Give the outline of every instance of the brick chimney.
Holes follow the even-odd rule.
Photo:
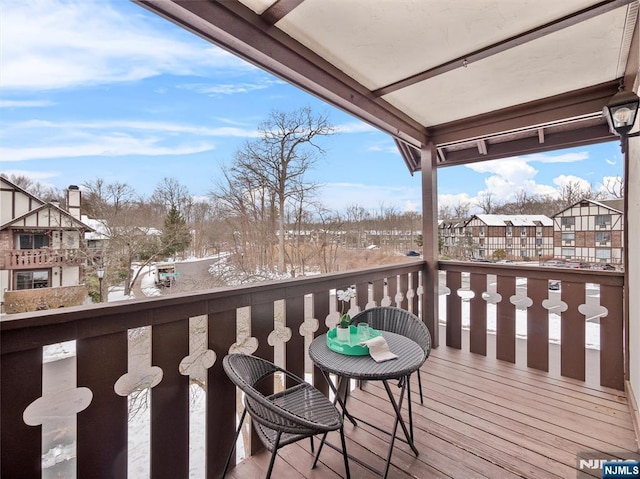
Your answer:
[[[70,185],[67,190],[67,210],[72,216],[78,220],[82,219],[81,218],[81,192],[78,186],[74,185]]]

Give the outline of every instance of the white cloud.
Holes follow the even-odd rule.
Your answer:
[[[528,164],[526,160],[519,158],[511,158],[513,159],[494,160],[470,164],[466,166],[476,172],[481,173],[491,173],[492,175],[485,179],[486,191],[491,193],[496,201],[501,202],[511,201],[516,191],[525,191],[531,194],[541,194],[539,186],[535,183],[534,179],[538,172],[535,168]]]
[[[585,190],[591,188],[591,183],[587,180],[583,178],[572,175],[561,175],[553,179],[553,183],[557,185],[560,188],[565,186],[570,183],[576,185]]]
[[[40,100],[0,100],[0,108],[31,108],[46,107],[54,105],[54,103],[50,101]]]
[[[361,133],[376,132],[377,130],[373,127],[363,122],[354,122],[350,123],[346,123],[334,126],[337,133]]]
[[[460,205],[467,204],[471,205],[475,204],[476,199],[471,197],[468,193],[460,193],[456,194],[442,194],[438,195],[438,208],[446,207],[444,208],[454,207]]]
[[[189,33],[171,26],[164,20],[141,15],[140,7],[132,4],[116,11],[108,1],[65,2],[60,0],[16,1],[3,1],[0,23],[1,41],[5,47],[1,58],[0,81],[5,91],[54,89],[139,80],[165,73],[184,75],[204,72],[213,67],[222,67],[249,70],[256,69],[213,45],[203,45],[202,41]]]
[[[508,182],[514,184],[520,184],[530,179],[534,178],[538,171],[521,158],[511,158],[513,159],[493,160],[464,165],[468,168],[479,173],[491,173],[502,178]]]
[[[532,196],[545,196],[558,197],[558,188],[570,182],[577,183],[588,188],[590,183],[585,179],[570,175],[560,175],[553,180],[554,186],[537,183],[535,179],[539,171],[530,164],[534,162],[549,164],[554,163],[572,163],[587,160],[589,156],[587,152],[578,152],[576,153],[565,153],[557,155],[545,154],[540,154],[497,160],[486,161],[465,165],[469,169],[479,173],[487,173],[492,175],[484,179],[486,189],[478,192],[474,200],[483,194],[491,193],[496,202],[501,203],[513,201],[515,192],[524,192]]]
[[[58,122],[38,120],[32,120],[5,126],[5,130],[19,130],[23,129],[30,130],[35,128],[68,131],[71,137],[71,132],[77,132],[85,130],[93,130],[140,131],[164,133],[176,133],[191,134],[199,136],[222,137],[257,137],[259,132],[255,129],[248,129],[233,127],[222,127],[214,128],[188,124],[150,121],[122,120]]]
[[[91,137],[87,137],[73,144],[69,143],[61,145],[51,145],[22,148],[1,148],[1,155],[4,162],[13,162],[29,160],[60,158],[72,158],[92,156],[110,157],[131,155],[150,156],[173,155],[185,155],[203,152],[214,149],[214,145],[207,143],[165,146],[160,144],[158,138],[137,138],[126,135],[98,135]]]
[[[255,91],[267,89],[276,84],[284,84],[284,82],[276,78],[268,77],[264,77],[254,82],[244,82],[222,83],[217,84],[195,83],[178,85],[178,88],[184,89],[211,96],[230,95],[242,93],[247,93]]]
[[[34,171],[30,171],[14,169],[8,170],[3,170],[3,173],[8,177],[12,175],[17,176],[23,176],[27,177],[32,180],[45,184],[45,180],[59,176],[59,173],[55,172]]]
[[[606,163],[612,166],[616,165],[617,163],[616,161],[612,161],[607,159],[605,159]]]
[[[586,150],[582,152],[571,152],[558,154],[544,153],[528,155],[523,159],[526,161],[532,161],[543,163],[570,163],[582,161],[589,159],[589,154]]]
[[[12,145],[5,140],[0,147],[0,156],[5,161],[21,161],[52,158],[62,158],[92,156],[114,156],[137,155],[149,156],[191,154],[214,149],[215,145],[200,138],[247,138],[259,136],[257,130],[232,126],[208,127],[191,124],[151,121],[120,120],[55,122],[40,120],[31,120],[23,122],[6,125],[2,132],[2,137],[11,139]]]
[[[400,156],[400,153],[397,146],[395,145],[379,146],[381,145],[374,145],[367,148],[367,151],[374,152],[381,152],[393,154]]]

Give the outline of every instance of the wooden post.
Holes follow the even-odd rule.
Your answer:
[[[424,291],[423,304],[423,320],[427,326],[432,336],[432,347],[438,347],[439,343],[438,314],[438,269],[437,204],[437,175],[435,166],[437,158],[437,152],[433,143],[428,143],[421,150],[422,198],[423,243],[423,256],[426,263],[423,284]]]

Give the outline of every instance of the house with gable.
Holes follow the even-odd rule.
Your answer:
[[[77,186],[70,186],[67,190],[67,211],[52,202],[45,202],[7,179],[0,176],[0,299],[3,313],[22,312],[83,304],[87,297],[87,289],[84,285],[84,272],[86,261],[84,234],[93,229],[80,220],[80,204],[81,192]]]
[[[616,265],[621,265],[623,260],[624,208],[624,199],[604,200],[599,201],[584,199],[557,213],[553,216],[554,240],[554,256],[559,259],[584,261],[591,263],[602,263]]]

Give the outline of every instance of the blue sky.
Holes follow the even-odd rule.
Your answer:
[[[205,196],[213,187],[223,165],[228,164],[244,142],[255,137],[257,125],[274,109],[288,111],[309,105],[316,112],[326,112],[339,132],[323,143],[327,153],[308,178],[323,185],[319,198],[328,208],[339,210],[356,203],[368,209],[392,206],[400,211],[420,209],[420,174],[411,177],[389,136],[240,60],[129,1],[3,1],[0,13],[0,172],[23,174],[37,181],[60,188],[101,177],[108,182],[125,182],[147,196],[164,177],[176,178],[195,196]],[[533,193],[551,194],[565,181],[578,179],[599,188],[605,177],[622,175],[623,164],[618,142],[589,147],[439,170],[439,191],[441,204],[470,201],[489,188],[500,201],[507,201],[518,188]]]

